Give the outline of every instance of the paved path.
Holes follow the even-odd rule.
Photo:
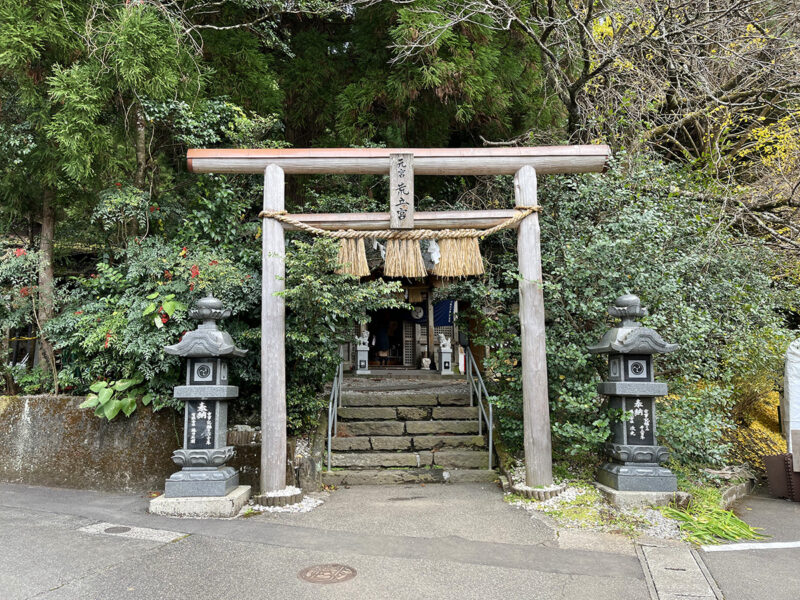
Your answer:
[[[499,598],[648,600],[646,581],[632,543],[621,537],[556,531],[548,523],[502,503],[499,490],[491,485],[419,485],[342,489],[330,495],[322,506],[307,514],[265,514],[243,519],[206,521],[158,517],[147,514],[145,497],[0,484],[0,599],[9,600],[27,598],[62,599],[151,599],[370,598]],[[299,580],[297,573],[310,565],[335,562],[349,565],[357,571],[355,579],[333,585],[312,584]],[[114,527],[141,528],[126,531]]]
[[[797,600],[800,596],[800,504],[769,497],[764,490],[758,490],[755,495],[746,498],[738,503],[734,510],[751,525],[763,528],[763,533],[771,536],[762,543],[748,543],[749,550],[738,544],[731,544],[726,551],[719,551],[719,547],[700,552],[701,557],[721,589],[726,600]],[[786,548],[776,548],[772,545],[777,542],[795,542],[794,547]]]

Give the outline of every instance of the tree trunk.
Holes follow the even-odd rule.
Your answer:
[[[54,251],[54,233],[55,227],[54,194],[52,190],[46,189],[43,194],[41,224],[38,287],[37,325],[39,329],[39,336],[38,363],[42,368],[51,372],[54,379],[54,387],[56,394],[58,391],[57,376],[54,350],[50,341],[46,339],[43,328],[54,317],[54,269],[53,265]]]
[[[11,332],[10,328],[4,328],[0,334],[0,372],[2,375],[7,395],[12,395],[16,394],[15,383],[10,370],[7,365],[11,364],[9,359],[10,353],[10,336]]]
[[[137,104],[135,111],[135,139],[136,169],[133,179],[133,186],[144,192],[146,183],[147,152],[145,119],[141,106]],[[130,237],[139,235],[139,223],[137,218],[133,218],[130,224]]]
[[[145,182],[145,176],[147,159],[146,144],[146,132],[144,115],[141,107],[137,105],[135,113],[136,122],[135,125],[135,138],[136,158],[137,166],[133,182],[135,187],[143,190]]]

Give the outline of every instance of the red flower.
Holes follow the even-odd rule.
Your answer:
[[[18,248],[16,249],[15,250],[15,256],[18,257],[28,254],[24,248]]]
[[[109,330],[106,335],[106,338],[104,346],[106,348],[108,348],[110,339],[111,339],[112,335],[111,330]]]
[[[164,273],[164,277],[169,280],[172,280],[173,277],[170,271],[169,270],[165,270]]]
[[[252,275],[248,274],[247,276],[246,274],[246,279],[248,279],[252,278]]]
[[[217,260],[213,260],[209,262],[210,267],[211,266],[214,266],[219,264]]]
[[[78,315],[84,314],[83,313],[83,311],[77,311],[73,314]]]
[[[150,206],[149,209],[149,210],[151,213],[155,211],[156,210],[158,209],[154,206]]]
[[[121,187],[122,185],[122,183],[120,182],[115,182],[114,186],[115,185],[117,187]]]
[[[158,308],[158,313],[163,313],[163,307],[164,306]]]
[[[20,295],[24,297],[25,297],[29,296],[30,292],[29,288],[26,286],[20,288]]]
[[[194,289],[194,283],[190,283],[189,287],[190,291],[193,291]]]
[[[196,264],[191,266],[191,278],[196,278],[199,274],[199,268]]]
[[[161,320],[163,324],[166,324],[168,322],[169,318],[170,317],[166,314],[162,314],[161,316]]]

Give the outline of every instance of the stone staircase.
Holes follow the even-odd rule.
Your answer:
[[[495,472],[488,470],[489,458],[485,425],[479,436],[478,406],[470,407],[467,384],[463,380],[438,376],[405,376],[400,372],[386,377],[346,377],[342,388],[342,407],[338,409],[338,435],[332,439],[332,471],[323,470],[323,483],[331,485],[347,485],[442,482],[487,482],[496,479]]]

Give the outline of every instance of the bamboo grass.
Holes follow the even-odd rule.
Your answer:
[[[370,275],[370,270],[367,262],[364,239],[362,238],[345,238],[340,240],[339,252],[337,262],[342,266],[335,271],[341,274],[350,274],[359,277],[364,277]]]
[[[711,544],[718,544],[722,540],[763,539],[768,536],[759,533],[759,528],[752,527],[740,519],[731,511],[704,505],[692,506],[686,511],[671,507],[662,508],[663,513],[679,522],[679,526],[687,541],[696,545]]]

